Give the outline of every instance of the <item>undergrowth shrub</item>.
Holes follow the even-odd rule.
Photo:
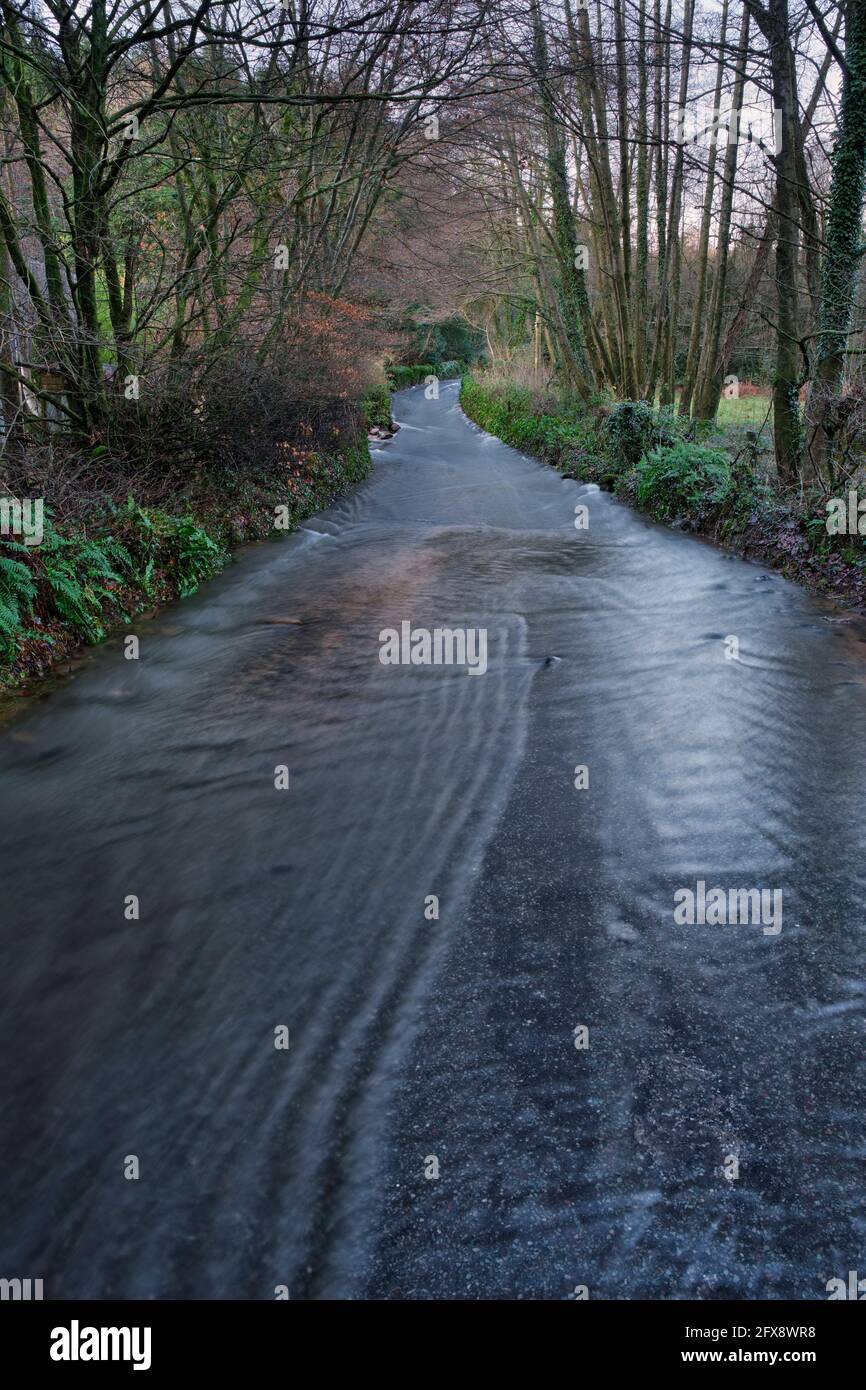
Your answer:
[[[682,425],[670,407],[658,411],[645,401],[624,401],[616,404],[608,414],[601,427],[602,442],[606,452],[627,469],[636,467],[643,456],[655,448],[672,446],[681,435]]]
[[[55,612],[62,621],[77,629],[90,642],[99,640],[104,635],[103,608],[113,597],[112,586],[123,583],[115,567],[119,554],[113,546],[78,537],[67,537],[49,527],[39,550],[38,559],[50,596],[47,607]]]
[[[658,519],[668,519],[685,514],[708,503],[719,505],[725,502],[731,486],[730,458],[724,451],[711,449],[682,440],[672,444],[659,446],[649,451],[638,463],[637,501]]]
[[[392,365],[388,367],[386,374],[392,390],[399,390],[422,383],[428,375],[436,375],[436,370],[432,364],[420,364],[412,366],[398,365]]]
[[[125,508],[113,508],[110,525],[94,536],[62,533],[48,518],[40,546],[30,548],[14,540],[4,539],[0,556],[0,651],[6,659],[13,658],[20,640],[31,635],[50,642],[52,638],[32,627],[37,618],[40,626],[62,624],[90,644],[104,638],[108,625],[119,616],[129,618],[135,594],[153,595],[158,575],[165,591],[187,597],[224,566],[228,557],[220,544],[190,516],[172,516],[155,508],[143,508],[130,497]]]
[[[362,402],[362,407],[366,425],[368,429],[376,427],[387,429],[391,423],[391,403],[389,386],[383,383],[371,386],[367,391]]]
[[[188,597],[206,580],[223,568],[228,558],[222,546],[191,516],[172,516],[157,508],[144,508],[131,497],[118,515],[115,539],[108,538],[128,582],[148,594],[152,593],[157,572],[167,579],[182,597]]]
[[[0,653],[6,656],[15,649],[16,641],[26,630],[26,622],[37,594],[37,588],[28,565],[10,555],[0,553]],[[11,543],[7,548],[12,549]]]

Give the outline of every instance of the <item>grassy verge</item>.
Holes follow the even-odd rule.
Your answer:
[[[845,603],[866,608],[866,541],[860,536],[828,535],[826,497],[786,497],[774,483],[764,443],[754,430],[731,422],[711,428],[679,418],[673,410],[653,408],[644,402],[596,402],[593,406],[490,374],[464,375],[460,400],[466,415],[491,434],[557,468],[564,476],[598,484],[658,520],[701,535],[778,570],[793,579]]]
[[[47,505],[40,544],[27,546],[13,536],[0,539],[0,690],[21,693],[84,644],[97,642],[138,614],[177,598],[186,598],[229,563],[231,550],[238,545],[290,530],[368,472],[372,464],[365,436],[325,452],[287,446],[280,469],[256,480],[207,474],[182,493],[155,507],[130,497],[122,506],[109,498],[85,521],[56,524]]]

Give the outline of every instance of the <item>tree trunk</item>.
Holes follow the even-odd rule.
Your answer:
[[[775,274],[776,284],[776,368],[773,389],[775,456],[779,481],[787,487],[798,481],[802,442],[799,405],[800,361],[798,284],[797,278],[799,238],[797,172],[798,105],[791,46],[788,0],[771,0],[766,10],[753,0],[746,1],[769,44],[776,137],[782,147],[775,152],[777,231]]]
[[[715,173],[718,150],[718,128],[716,128],[709,153],[698,255],[698,282],[692,316],[692,324],[682,391],[679,404],[679,413],[685,417],[689,417],[699,358],[699,350],[703,326],[709,251],[709,245],[715,184]],[[720,26],[720,47],[714,98],[714,108],[715,118],[718,123],[725,68],[725,49],[727,32],[728,0],[724,0]]]
[[[839,131],[832,158],[832,175],[815,368],[809,403],[808,456],[815,475],[832,487],[835,482],[833,460],[834,413],[842,388],[856,281],[861,255],[862,214],[866,192],[866,6],[857,0],[848,8],[846,20],[846,70],[843,81]]]
[[[701,358],[694,413],[698,418],[707,420],[715,417],[721,391],[722,377],[719,351],[725,307],[725,296],[734,192],[739,148],[739,115],[742,110],[749,34],[749,10],[744,8],[740,29],[732,99],[732,118],[725,155],[718,233],[716,243],[715,263],[707,333]]]
[[[584,397],[589,397],[593,386],[592,372],[585,345],[584,323],[590,314],[584,270],[577,266],[577,242],[569,193],[565,148],[550,81],[548,50],[539,3],[533,0],[532,10],[533,42],[536,76],[544,123],[548,175],[553,211],[553,228],[558,260],[558,295],[569,348],[577,368],[577,377],[574,383]]]

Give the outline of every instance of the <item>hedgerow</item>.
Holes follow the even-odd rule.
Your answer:
[[[717,430],[679,417],[671,408],[657,409],[644,401],[582,401],[546,390],[536,390],[495,374],[465,374],[459,400],[468,417],[491,434],[557,468],[566,477],[597,483],[654,517],[722,541],[814,588],[866,601],[866,542],[861,536],[828,535],[826,499],[815,496],[800,500],[785,494],[758,470],[759,446],[752,430],[721,436]]]

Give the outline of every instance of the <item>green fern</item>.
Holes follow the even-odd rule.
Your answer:
[[[41,555],[54,606],[62,619],[82,631],[88,640],[97,641],[105,634],[102,613],[105,601],[114,597],[108,583],[123,583],[98,541],[70,539],[52,530],[46,537]]]
[[[177,583],[181,597],[187,597],[194,593],[202,582],[220,570],[225,562],[225,556],[218,544],[189,516],[177,521],[174,526]]]
[[[29,616],[38,591],[27,564],[0,554],[0,646],[6,656],[15,651],[18,638],[24,633],[25,621]],[[18,544],[12,543],[8,548],[19,549]]]

